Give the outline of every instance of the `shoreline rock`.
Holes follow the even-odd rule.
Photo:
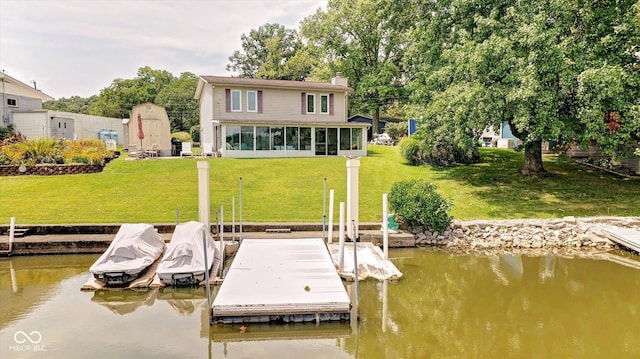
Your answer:
[[[442,233],[434,232],[427,230],[414,234],[416,246],[438,246],[455,250],[469,250],[502,249],[506,250],[521,249],[583,249],[606,250],[616,248],[616,244],[608,239],[602,230],[600,225],[613,225],[625,228],[640,228],[640,217],[575,217],[571,216],[560,219],[526,219],[454,221],[449,228]]]

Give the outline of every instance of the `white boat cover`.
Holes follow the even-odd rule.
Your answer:
[[[197,277],[204,274],[205,266],[202,235],[206,232],[206,249],[208,270],[210,269],[217,257],[219,260],[219,251],[216,247],[215,243],[204,223],[194,221],[190,221],[176,226],[170,242],[156,272],[161,279],[171,279],[172,275],[179,274],[192,274]]]
[[[134,275],[141,272],[159,258],[164,249],[164,240],[152,225],[143,223],[135,224],[129,224],[125,223],[120,228],[118,232],[108,248],[89,269],[92,274],[99,275],[110,273],[122,272],[130,275]]]

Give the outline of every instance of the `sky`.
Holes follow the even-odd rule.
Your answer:
[[[277,23],[298,31],[300,21],[320,8],[326,8],[326,0],[128,0],[0,0],[0,70],[26,84],[33,85],[33,80],[38,89],[57,99],[75,96],[87,97],[97,95],[117,78],[128,79],[135,78],[138,68],[146,66],[159,70],[166,70],[177,76],[186,71],[199,75],[232,76],[225,68],[232,53],[241,49],[241,36],[267,23]]]

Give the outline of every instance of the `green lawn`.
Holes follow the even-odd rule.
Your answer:
[[[446,169],[407,166],[397,152],[397,147],[371,146],[368,157],[361,159],[360,176],[360,222],[380,221],[382,196],[396,181],[414,178],[424,178],[437,184],[442,194],[453,201],[453,216],[458,219],[495,218],[519,218],[610,215],[621,216],[640,216],[640,181],[626,180],[569,162],[561,162],[554,156],[545,157],[545,168],[551,173],[544,178],[523,179],[517,172],[523,155],[510,150],[482,149],[483,162],[476,165]],[[122,158],[110,162],[100,174],[50,176],[0,177],[0,223],[7,223],[13,215],[20,224],[100,223],[144,222],[155,223],[170,223],[175,221],[176,207],[180,214],[180,221],[197,219],[197,163],[201,158],[185,159],[126,161]],[[243,178],[243,216],[245,222],[322,222],[323,206],[323,179],[327,178],[327,189],[335,189],[337,219],[338,201],[346,201],[346,160],[341,158],[267,159],[243,159],[210,158],[211,217],[224,204],[225,220],[230,222],[233,196],[239,209],[239,177]]]

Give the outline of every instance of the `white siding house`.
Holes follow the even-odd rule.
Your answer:
[[[347,85],[347,79],[338,75],[329,83],[254,79],[211,76],[200,76],[194,97],[200,101],[201,144],[212,148],[224,157],[303,157],[326,156],[366,156],[367,124],[347,123],[348,95],[351,89]]]
[[[0,122],[0,126],[6,127],[12,123],[14,112],[19,111],[38,110],[42,109],[42,105],[43,101],[53,100],[54,98],[10,76],[3,72],[0,72],[0,94],[2,102],[2,112]]]

